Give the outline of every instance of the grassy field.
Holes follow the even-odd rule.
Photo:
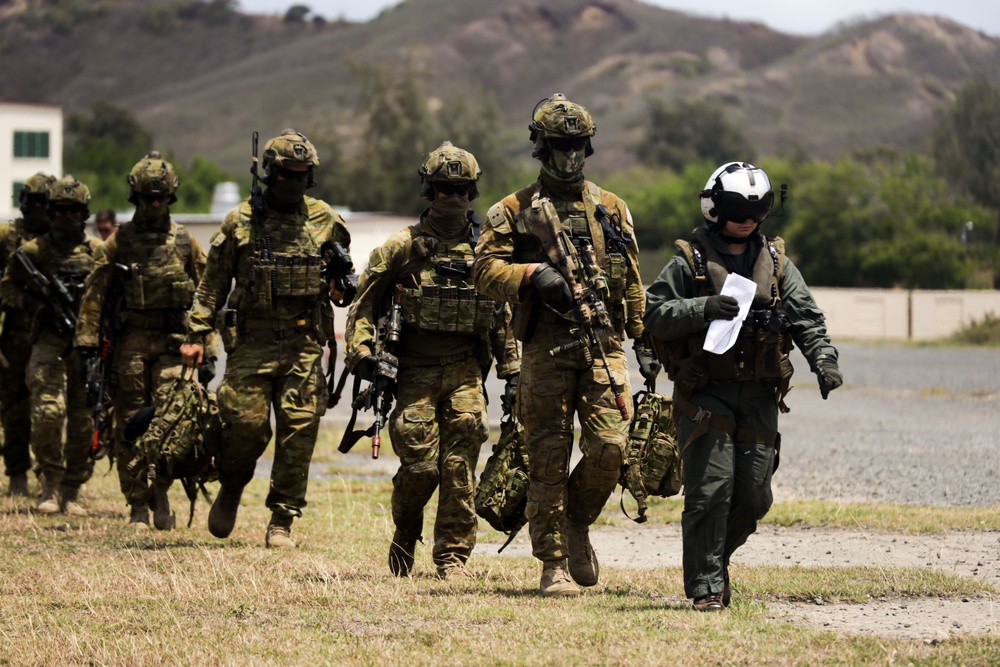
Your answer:
[[[472,558],[473,580],[438,582],[427,547],[419,547],[414,578],[392,578],[385,561],[391,525],[388,509],[390,481],[340,474],[311,484],[309,508],[293,529],[301,547],[292,553],[264,550],[266,480],[255,479],[247,489],[234,535],[226,541],[212,538],[205,527],[207,505],[200,501],[192,528],[138,534],[126,528],[126,512],[113,475],[103,461],[82,494],[93,516],[83,519],[35,515],[28,499],[0,499],[0,665],[441,665],[959,665],[1000,665],[1000,637],[953,639],[939,644],[823,632],[767,619],[769,599],[862,601],[879,596],[962,596],[984,591],[983,583],[923,569],[734,567],[742,592],[727,614],[695,614],[683,598],[680,567],[639,570],[602,568],[602,584],[573,600],[543,600],[536,592],[540,567],[529,557]],[[863,526],[904,530],[998,529],[997,511],[794,504],[777,505],[768,519],[783,523]],[[320,456],[348,472],[353,457],[328,457],[333,443],[324,439]],[[676,500],[657,504],[656,521],[675,521]],[[611,502],[601,522],[628,525]],[[178,488],[171,495],[179,515],[186,519],[187,501]],[[480,539],[498,541],[499,534],[484,530]]]

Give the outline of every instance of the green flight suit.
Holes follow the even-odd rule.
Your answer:
[[[748,539],[772,504],[771,477],[775,463],[779,404],[777,379],[711,379],[688,396],[683,396],[674,377],[674,408],[686,401],[711,413],[714,423],[683,450],[685,502],[682,518],[684,586],[689,599],[722,592],[731,554]],[[814,369],[819,355],[838,356],[826,332],[825,319],[800,273],[788,257],[768,252],[763,236],[755,232],[743,254],[733,255],[719,235],[700,228],[694,238],[722,261],[719,275],[730,271],[751,279],[759,275],[753,309],[766,309],[774,295],[769,291],[776,274],[769,268],[762,277],[760,267],[770,267],[780,261],[776,286],[781,305],[788,320],[787,332]],[[693,340],[698,348],[709,325],[703,313],[708,295],[716,292],[709,279],[704,286],[695,279],[695,271],[682,249],[669,261],[647,291],[644,321],[648,334],[663,341]],[[681,411],[677,441],[686,444],[697,426],[691,415]],[[742,329],[748,335],[757,336],[752,311]]]

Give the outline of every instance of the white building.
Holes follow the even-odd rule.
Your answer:
[[[0,220],[7,220],[19,214],[19,198],[21,187],[26,179],[38,171],[58,177],[62,177],[63,135],[63,112],[60,106],[54,105],[8,102],[0,102]]]

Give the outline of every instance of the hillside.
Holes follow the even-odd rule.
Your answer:
[[[359,85],[351,62],[414,62],[426,72],[433,91],[489,91],[500,105],[505,125],[496,131],[520,146],[535,101],[559,90],[590,107],[598,123],[596,166],[627,166],[646,98],[710,97],[722,101],[761,155],[794,149],[830,159],[852,148],[886,143],[906,148],[925,148],[935,111],[970,77],[980,73],[1000,82],[1000,41],[941,17],[905,14],[857,24],[813,39],[783,34],[761,24],[699,18],[629,0],[509,0],[487,3],[470,0],[408,0],[367,23],[286,24],[278,18],[231,13],[221,0],[62,0],[58,16],[44,0],[0,0],[0,98],[63,104],[68,111],[83,110],[98,98],[130,107],[157,136],[159,144],[185,158],[197,153],[209,155],[228,169],[244,171],[252,129],[268,134],[290,124],[306,132],[350,139],[359,129],[352,109]]]

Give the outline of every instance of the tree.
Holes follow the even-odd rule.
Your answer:
[[[680,172],[687,164],[698,161],[720,164],[735,157],[752,162],[754,158],[752,147],[739,129],[727,120],[722,105],[706,100],[687,99],[681,100],[670,106],[659,100],[650,101],[641,140],[637,147],[639,160],[648,165],[667,167]]]
[[[946,179],[972,195],[979,203],[1000,210],[1000,88],[983,79],[976,79],[965,85],[959,92],[953,103],[940,113],[934,133],[934,155],[940,171]]]

